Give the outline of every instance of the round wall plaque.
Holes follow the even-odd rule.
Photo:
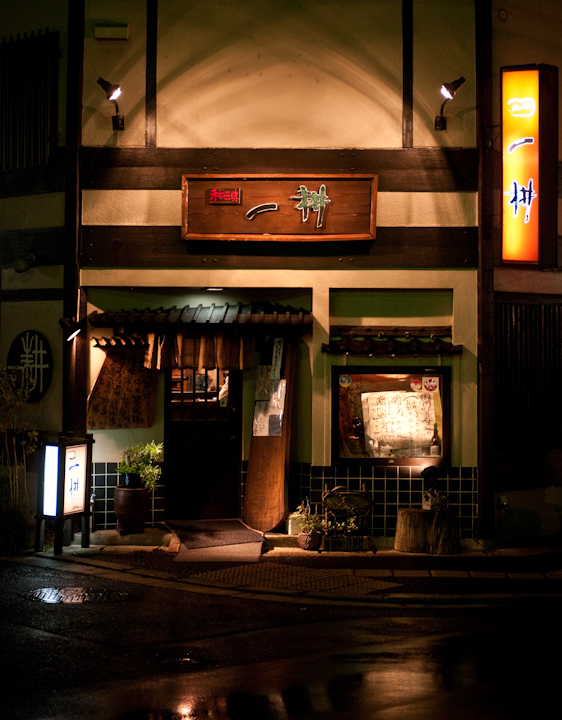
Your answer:
[[[15,338],[10,347],[7,360],[8,369],[22,371],[29,391],[29,397],[27,402],[33,403],[43,398],[49,388],[53,372],[53,357],[49,343],[42,333],[34,330],[29,330],[21,333]]]

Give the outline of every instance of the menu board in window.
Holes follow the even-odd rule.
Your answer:
[[[387,465],[447,465],[450,441],[449,418],[449,391],[450,379],[449,368],[441,367],[358,367],[344,366],[332,368],[332,457],[334,463],[359,461],[364,464]]]

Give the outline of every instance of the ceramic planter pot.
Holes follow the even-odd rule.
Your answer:
[[[143,487],[142,481],[140,475],[133,473],[121,473],[121,486],[128,488],[134,488],[138,489]]]
[[[136,533],[144,533],[144,529],[145,523],[149,516],[151,498],[148,490],[142,487],[138,488],[133,488],[122,486],[116,486],[114,494],[114,507],[118,522],[118,530],[121,535]]]

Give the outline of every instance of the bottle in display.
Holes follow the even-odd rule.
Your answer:
[[[433,435],[430,442],[430,456],[441,456],[441,441],[439,436],[437,427],[437,423],[434,423],[434,430]]]

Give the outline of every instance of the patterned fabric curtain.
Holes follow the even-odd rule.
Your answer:
[[[144,362],[145,368],[160,370],[172,368],[215,369],[242,369],[253,366],[254,338],[248,335],[243,338],[236,329],[230,328],[208,326],[196,333],[184,328],[176,332],[148,333]]]
[[[149,370],[144,367],[144,347],[108,347],[105,360],[88,401],[87,416],[87,428],[92,429],[113,429],[151,427],[154,420],[158,374]]]

